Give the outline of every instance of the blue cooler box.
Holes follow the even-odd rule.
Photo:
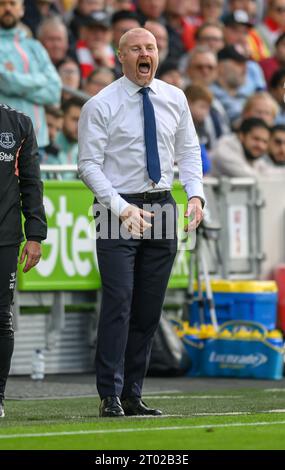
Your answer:
[[[284,362],[284,349],[279,347],[274,346],[263,336],[261,340],[231,338],[227,339],[219,338],[210,339],[205,342],[201,360],[201,375],[216,377],[254,378],[259,379],[282,379]],[[254,322],[229,322],[222,327],[220,331],[226,328],[237,327],[244,325],[262,331],[262,326]]]
[[[242,320],[259,322],[269,330],[276,328],[278,295],[277,294],[277,284],[273,281],[240,281],[212,280],[211,283],[215,305],[218,324],[233,320]],[[200,324],[198,303],[194,302],[189,308],[189,321],[190,325]],[[208,305],[205,306],[205,323],[211,323]]]

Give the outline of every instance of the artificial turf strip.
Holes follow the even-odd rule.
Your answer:
[[[178,417],[146,418],[98,419],[98,399],[87,398],[58,400],[5,401],[6,418],[0,420],[0,444],[0,449],[25,449],[29,450],[36,449],[66,450],[73,449],[105,450],[110,449],[176,449],[183,450],[208,449],[285,449],[285,413],[260,413],[272,410],[285,410],[285,393],[273,392],[236,390],[229,392],[227,397],[225,392],[218,393],[225,398],[202,399],[192,393],[179,400],[179,395],[170,399],[153,398],[148,400],[149,404],[162,408],[165,414],[178,415]],[[5,439],[1,437],[9,434],[14,435],[52,433],[61,433],[64,432],[73,432],[77,434],[34,437],[21,437]],[[226,413],[229,412],[247,412],[247,415],[213,416],[195,416],[196,413]],[[207,426],[202,429],[194,426]],[[255,425],[255,423],[264,423],[264,425]],[[86,433],[80,435],[80,430]],[[179,429],[166,429],[170,427]],[[214,392],[213,397],[218,395]]]

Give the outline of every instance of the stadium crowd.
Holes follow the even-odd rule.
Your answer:
[[[185,91],[200,142],[204,174],[235,176],[251,176],[285,172],[285,104],[284,100],[285,64],[285,0],[22,0],[0,0],[0,31],[1,41],[0,64],[0,102],[25,112],[32,118],[40,149],[41,162],[45,164],[76,164],[78,151],[77,128],[81,108],[85,101],[123,74],[116,54],[120,38],[129,29],[142,26],[151,31],[157,40],[160,62],[156,77]],[[62,174],[64,179],[72,179],[77,176],[73,172]],[[54,174],[45,172],[43,178],[52,178]]]

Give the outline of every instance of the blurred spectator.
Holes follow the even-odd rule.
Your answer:
[[[165,10],[166,4],[166,0],[137,0],[136,4],[137,6],[136,10],[139,17],[140,22],[143,26],[148,19],[164,22],[163,14]]]
[[[271,130],[271,134],[269,142],[268,158],[267,160],[269,164],[273,167],[279,172],[282,166],[283,172],[285,169],[285,125],[275,125]]]
[[[221,18],[223,12],[224,4],[224,0],[200,0],[201,22],[201,23],[209,21],[219,21]]]
[[[96,12],[82,19],[78,26],[79,39],[76,44],[76,52],[81,71],[81,75],[83,79],[86,79],[91,72],[97,67],[102,66],[113,68],[115,65],[115,55],[110,43],[111,41],[111,25],[107,14],[103,12]]]
[[[166,60],[169,54],[169,41],[168,32],[165,26],[157,21],[152,20],[148,20],[145,24],[145,28],[151,32],[154,36],[156,38],[158,50],[159,58],[159,65],[162,65],[163,61]]]
[[[60,16],[53,16],[47,18],[43,20],[39,27],[37,31],[37,37],[47,51],[52,62],[57,67],[58,63],[62,61],[66,57],[69,46],[68,41],[68,32],[66,27],[62,20]]]
[[[264,75],[268,85],[269,85],[272,77],[275,72],[279,69],[285,66],[285,33],[282,33],[278,38],[275,44],[275,54],[271,57],[265,59],[260,62],[260,65],[264,73]]]
[[[274,52],[274,45],[277,39],[285,30],[285,0],[269,0],[267,12],[265,17],[263,23],[259,24],[257,28],[259,32],[270,52],[272,55]]]
[[[210,87],[216,97],[222,104],[226,112],[231,123],[232,124],[239,118],[245,102],[248,96],[243,90],[243,85],[245,84],[246,76],[246,64],[247,58],[242,54],[233,46],[227,46],[218,53],[218,76],[216,82]]]
[[[39,41],[27,37],[25,32],[18,28],[18,24],[23,14],[23,4],[22,0],[16,0],[13,2],[0,2],[0,40],[1,46],[0,65],[1,81],[0,102],[11,106],[14,108],[24,112],[32,119],[36,134],[39,146],[41,147],[48,144],[48,133],[45,116],[44,106],[50,104],[58,103],[60,99],[60,79],[44,48]]]
[[[105,87],[113,82],[115,78],[114,72],[111,70],[105,67],[99,67],[90,74],[86,80],[86,81],[83,87],[83,91],[90,96],[94,96],[95,95]]]
[[[127,10],[119,10],[114,13],[111,18],[112,30],[112,43],[115,55],[115,65],[114,70],[116,78],[122,77],[122,68],[121,64],[118,59],[117,54],[120,39],[123,34],[133,28],[140,27],[139,19],[137,14],[133,11]]]
[[[249,45],[250,55],[253,60],[259,61],[269,56],[270,54],[269,50],[266,46],[261,36],[257,30],[253,27],[251,27],[248,32],[247,38],[248,47]],[[243,11],[246,13],[250,23],[252,26],[257,24],[257,19],[259,12],[258,4],[257,0],[229,0],[229,13],[233,13]]]
[[[277,102],[279,106],[279,112],[276,118],[276,124],[285,124],[285,109],[284,94],[285,90],[284,86],[285,82],[285,68],[282,68],[275,72],[272,77],[270,82],[269,89],[271,94],[275,99]]]
[[[74,90],[78,90],[80,87],[81,78],[79,64],[72,58],[68,56],[58,64],[58,72],[62,82],[63,87],[68,87]],[[63,89],[62,94],[62,101],[69,99],[72,95],[67,91]]]
[[[198,83],[207,86],[211,85],[215,81],[217,77],[218,67],[216,55],[209,47],[205,46],[197,46],[189,53],[186,68],[186,76],[190,81],[192,83]]]
[[[197,30],[195,34],[196,43],[197,45],[206,46],[210,48],[215,54],[225,46],[224,37],[223,24],[219,22],[206,22],[201,25]]]
[[[109,11],[110,9],[113,13],[118,11],[125,10],[135,11],[134,2],[131,0],[110,0],[108,3],[108,0],[106,2],[106,8],[107,10],[109,6]]]
[[[218,176],[223,175],[231,177],[254,177],[266,172],[267,166],[265,156],[267,154],[270,135],[270,130],[264,121],[258,118],[250,118],[243,121],[240,127],[238,134],[232,134],[222,137],[219,141],[213,153],[212,160],[212,172],[214,176]]]
[[[226,45],[238,47],[242,50],[245,56],[247,56],[246,71],[246,78],[243,91],[246,95],[250,95],[256,91],[266,89],[266,84],[262,70],[258,64],[254,60],[250,60],[251,53],[248,41],[249,33],[252,29],[252,25],[246,12],[238,10],[231,14],[225,15],[224,20],[225,27],[224,29],[225,41]]]
[[[25,6],[24,10],[23,23],[27,25],[32,32],[35,37],[39,23],[44,19],[52,15],[59,13],[54,0],[25,0],[24,4]]]
[[[62,130],[57,135],[55,143],[59,146],[59,151],[58,160],[60,164],[77,164],[78,150],[78,123],[80,115],[81,108],[83,103],[80,99],[76,98],[72,98],[63,103],[62,109],[64,114],[63,121],[63,126]],[[62,179],[75,179],[75,174],[71,172],[62,174]]]
[[[206,129],[205,122],[206,118],[210,115],[210,110],[212,103],[213,99],[213,95],[207,88],[197,84],[195,84],[187,87],[185,91],[185,95],[187,99],[199,140],[201,148],[202,163],[203,169],[203,174],[209,173],[211,165],[209,157],[207,153],[210,143],[210,139]]]
[[[279,111],[279,107],[277,103],[269,93],[264,91],[265,92],[259,92],[249,97],[246,102],[243,109],[241,119],[242,120],[252,117],[256,117],[264,120],[269,127],[273,126]]]
[[[74,10],[69,24],[70,30],[75,40],[79,38],[78,28],[86,18],[96,12],[102,12],[105,8],[105,0],[78,0],[76,8]]]
[[[183,77],[181,73],[177,67],[177,63],[176,62],[169,59],[165,61],[164,61],[160,67],[159,68],[157,74],[157,78],[166,82],[172,85],[182,89],[184,88],[184,82]]]
[[[218,68],[216,55],[208,46],[196,46],[191,52],[188,57],[188,61],[186,73],[186,80],[192,84],[198,84],[207,87],[213,86],[217,78]],[[209,148],[212,149],[215,145],[216,141],[221,135],[226,134],[230,131],[229,126],[229,120],[225,111],[220,101],[214,97],[210,111],[210,116],[206,118],[205,123],[210,139],[210,144]]]
[[[46,118],[48,129],[49,140],[49,144],[40,150],[40,163],[45,164],[54,165],[59,164],[58,155],[59,157],[59,147],[56,143],[57,136],[62,129],[63,125],[63,111],[59,108],[48,106],[45,111],[46,111]],[[47,179],[56,178],[56,174],[45,172],[41,172],[42,179]]]
[[[167,0],[165,11],[166,24],[169,40],[169,56],[171,59],[180,60],[182,56],[194,47],[194,36],[196,28],[186,19],[188,0]]]

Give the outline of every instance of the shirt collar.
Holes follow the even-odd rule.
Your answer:
[[[130,80],[125,76],[123,76],[122,81],[123,86],[129,95],[130,96],[134,96],[142,87],[136,84]],[[157,83],[155,79],[150,83],[149,87],[152,91],[153,92],[156,94],[158,90],[157,89]]]

